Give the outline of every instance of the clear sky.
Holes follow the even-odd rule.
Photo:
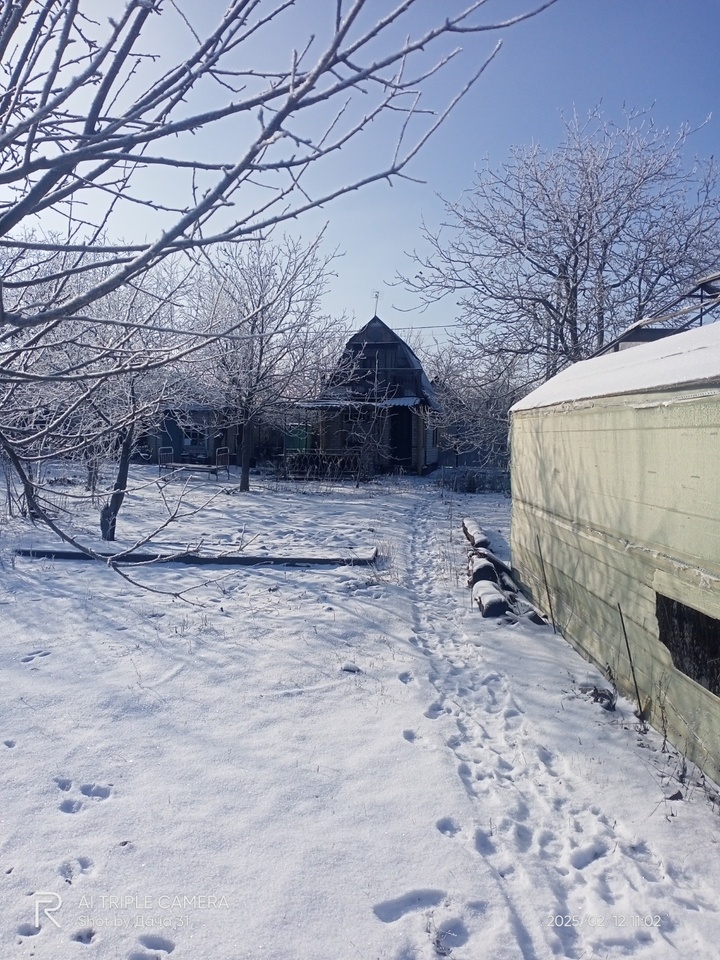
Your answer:
[[[410,172],[426,181],[424,185],[400,183],[391,188],[384,183],[342,199],[303,224],[304,235],[328,219],[328,243],[344,251],[327,305],[329,310],[354,314],[359,327],[375,312],[374,290],[380,290],[378,314],[396,329],[428,327],[428,332],[442,337],[442,325],[454,323],[454,304],[448,300],[423,314],[413,309],[415,301],[401,289],[388,287],[397,271],[413,269],[404,252],[420,244],[421,218],[435,226],[443,215],[438,193],[454,200],[472,181],[475,167],[487,157],[493,166],[506,160],[511,146],[536,142],[551,149],[562,137],[561,115],[577,110],[581,115],[600,104],[607,117],[621,119],[622,107],[650,109],[657,125],[677,130],[684,121],[697,126],[712,114],[709,123],[689,140],[688,157],[720,155],[720,56],[716,45],[720,30],[719,0],[559,0],[557,5],[530,21],[501,32],[504,47],[471,93],[414,164]],[[502,0],[489,6],[501,16],[518,5]],[[442,80],[447,91],[458,77]],[[487,36],[488,51],[495,40]]]

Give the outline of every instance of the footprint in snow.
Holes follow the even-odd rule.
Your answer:
[[[439,702],[435,702],[424,712],[424,716],[429,719],[436,719],[445,712],[446,712],[443,704]]]
[[[73,860],[64,862],[58,869],[58,873],[68,884],[72,884],[74,879],[89,872],[94,865],[92,859],[82,856]]]
[[[457,821],[450,817],[443,817],[437,821],[435,825],[438,831],[444,835],[450,837],[454,837],[460,832],[461,828]]]
[[[559,774],[557,772],[554,767],[555,758],[551,752],[546,748],[540,745],[537,750],[537,755],[538,759],[550,776],[557,778]]]
[[[174,942],[166,938],[155,935],[146,935],[139,938],[139,943],[148,950],[154,951],[151,955],[145,952],[134,952],[129,955],[128,960],[160,960],[161,954],[169,954],[173,952],[175,948]]]
[[[515,822],[510,830],[514,833],[513,841],[519,853],[526,853],[531,847],[533,839],[533,832],[531,828],[524,824]]]
[[[464,923],[459,919],[450,919],[442,922],[436,929],[430,931],[433,945],[437,955],[441,957],[450,957],[454,949],[464,945],[469,940],[469,933]]]
[[[29,663],[33,661],[38,658],[42,658],[46,657],[50,655],[49,651],[38,650],[32,652],[28,655],[20,659],[22,663]]]
[[[506,728],[515,728],[525,713],[514,704],[506,708],[503,712],[503,718],[505,721]]]
[[[410,891],[398,898],[377,903],[372,909],[375,914],[383,923],[393,923],[400,919],[408,913],[438,906],[446,897],[445,891],[434,889],[420,889]]]
[[[146,935],[139,938],[139,942],[148,949],[171,953],[175,950],[175,945],[173,941],[157,935]]]
[[[496,853],[496,846],[492,839],[492,831],[488,831],[478,828],[475,833],[474,843],[477,853],[484,857],[490,856]]]
[[[106,799],[111,795],[111,786],[103,786],[91,783],[81,785],[79,789],[81,794],[85,797],[92,800],[98,801]],[[59,810],[64,813],[73,814],[79,812],[83,806],[83,801],[72,799],[68,797],[59,804]],[[72,782],[69,778],[61,777],[55,777],[54,781],[59,790],[67,793],[72,787]]]
[[[106,799],[110,796],[112,791],[110,786],[103,786],[96,784],[85,784],[80,787],[80,792],[86,797],[96,800],[102,800]]]
[[[569,859],[572,866],[578,870],[582,870],[608,853],[608,847],[606,843],[598,839],[582,847],[576,848],[570,855]]]
[[[92,944],[96,935],[96,931],[91,928],[85,928],[76,932],[70,937],[71,941],[86,945]]]
[[[408,684],[414,680],[414,677],[412,673],[408,671],[404,671],[398,675],[398,679],[404,684]]]
[[[473,773],[468,763],[464,761],[458,764],[457,771],[468,792],[472,793],[472,783],[473,779],[477,779],[477,777],[473,778]]]
[[[14,740],[8,739],[3,741],[4,745],[8,748],[13,748],[16,746],[16,742]]]

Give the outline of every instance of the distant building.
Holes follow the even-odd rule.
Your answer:
[[[720,274],[714,273],[696,282],[688,291],[681,294],[660,312],[644,318],[627,328],[596,351],[592,357],[600,356],[610,352],[618,352],[639,345],[656,341],[689,329],[704,322],[720,304]]]
[[[548,611],[547,594],[561,632],[583,655],[610,673],[622,691],[635,698],[629,648],[645,716],[716,780],[720,780],[720,322],[651,343],[577,363],[535,390],[512,408],[511,465],[513,508],[511,538],[513,565],[525,589],[539,606]]]
[[[211,404],[205,403],[176,404],[172,409],[166,409],[163,413],[159,424],[155,429],[148,431],[144,439],[144,449],[148,458],[153,462],[157,462],[159,448],[172,448],[174,462],[182,462],[206,464],[215,462],[215,455],[218,448],[229,447],[234,457],[237,446],[237,429],[222,426],[221,412]]]
[[[437,432],[427,423],[427,413],[438,406],[437,399],[419,360],[409,346],[378,317],[374,317],[348,340],[339,362],[320,398],[296,405],[286,439],[286,462],[289,471],[299,475],[346,475],[369,476],[376,472],[399,471],[422,473],[435,467],[438,461]]]

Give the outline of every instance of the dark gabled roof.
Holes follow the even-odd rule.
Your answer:
[[[346,345],[346,351],[354,347],[362,348],[367,346],[396,345],[407,360],[410,369],[422,370],[422,366],[419,360],[407,343],[376,315],[350,338]]]
[[[440,409],[437,397],[422,367],[421,362],[406,342],[376,315],[359,330],[350,337],[345,347],[345,353],[357,354],[369,350],[377,349],[383,346],[395,346],[400,357],[406,363],[408,368],[417,372],[419,376],[419,384],[422,395],[421,399],[431,407],[435,409]]]

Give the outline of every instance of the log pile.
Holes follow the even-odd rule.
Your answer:
[[[536,623],[546,623],[543,615],[523,597],[519,587],[514,579],[511,566],[496,556],[490,549],[490,540],[481,526],[475,521],[466,517],[462,523],[463,533],[471,545],[468,554],[467,568],[468,584],[472,591],[472,599],[484,618],[509,616],[513,619],[526,617]]]
[[[473,547],[482,548],[488,548],[490,544],[487,536],[482,528],[472,519],[466,518],[462,520],[462,527],[464,534]]]

